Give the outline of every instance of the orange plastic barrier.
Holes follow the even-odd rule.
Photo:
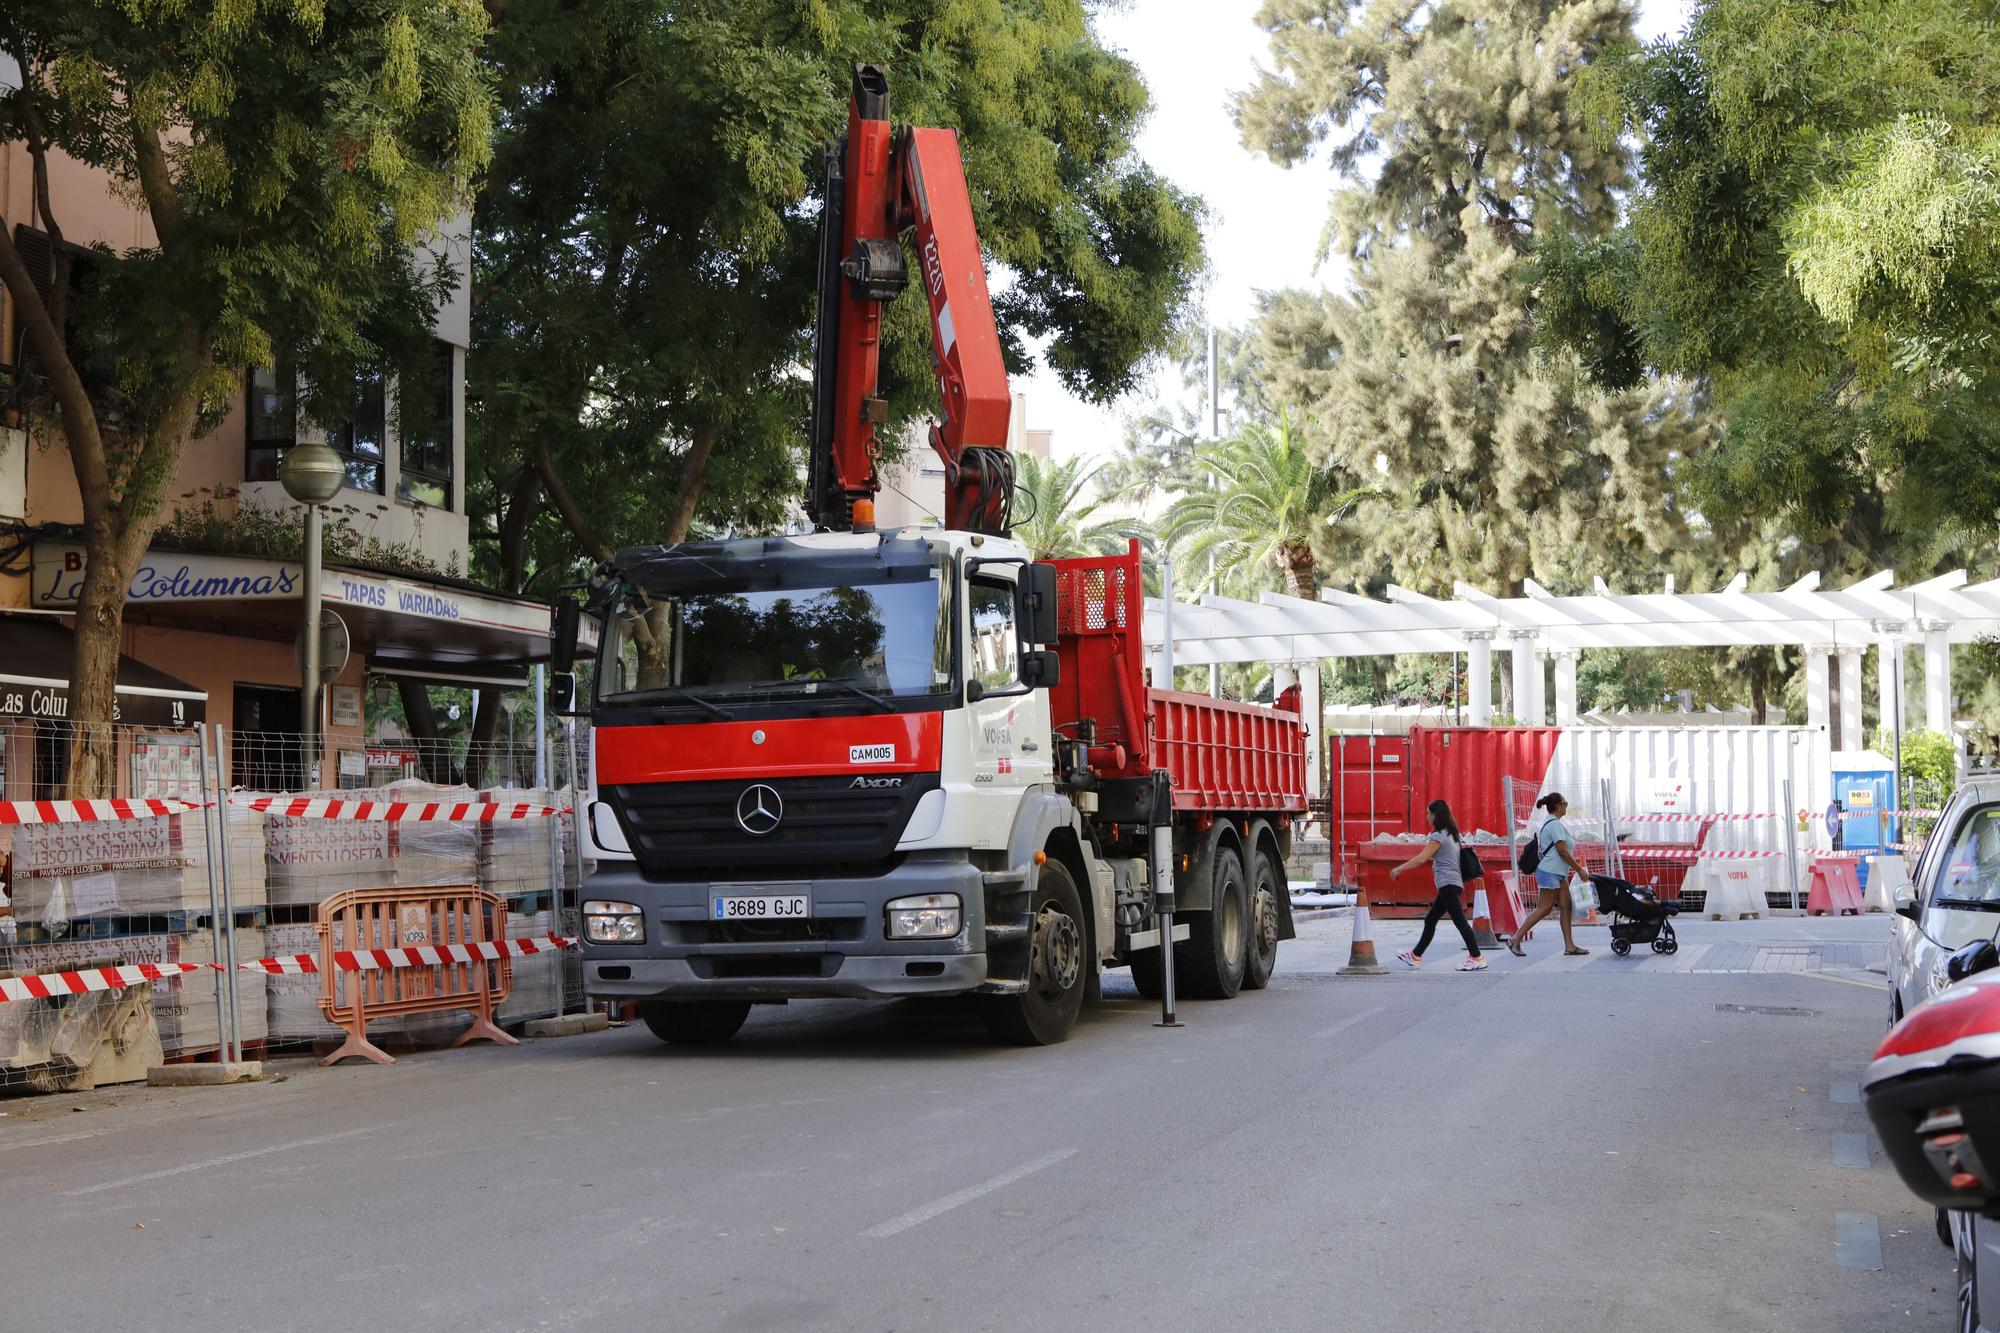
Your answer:
[[[1811,866],[1807,904],[1807,915],[1860,915],[1864,910],[1864,901],[1854,862],[1852,858],[1818,857]]]
[[[517,1044],[492,1019],[511,989],[511,967],[506,959],[353,969],[353,961],[339,956],[367,951],[501,941],[505,939],[506,909],[503,897],[468,886],[359,889],[335,894],[320,904],[318,930],[321,938],[322,1012],[349,1033],[345,1042],[320,1062],[328,1066],[355,1054],[385,1065],[395,1061],[366,1039],[366,1024],[373,1018],[464,1009],[472,1012],[473,1024],[452,1043],[453,1047],[481,1037],[502,1044]]]

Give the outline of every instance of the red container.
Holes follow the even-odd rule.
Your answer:
[[[1505,778],[1512,777],[1518,791],[1539,793],[1561,733],[1554,727],[1520,728],[1413,727],[1407,737],[1388,735],[1349,735],[1333,738],[1328,761],[1335,878],[1365,884],[1367,857],[1359,850],[1375,836],[1426,830],[1425,808],[1432,799],[1448,801],[1459,826],[1467,835],[1479,830],[1512,835],[1514,822],[1505,808]]]

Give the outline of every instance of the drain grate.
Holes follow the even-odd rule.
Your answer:
[[[1773,1016],[1818,1017],[1819,1011],[1809,1008],[1795,1007],[1752,1005],[1729,1003],[1718,1003],[1714,1005],[1716,1012],[1754,1014]]]

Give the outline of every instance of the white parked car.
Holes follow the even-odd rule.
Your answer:
[[[1897,893],[1887,972],[1892,991],[1889,1019],[1892,1024],[1946,986],[1945,960],[1970,942],[1995,939],[2000,932],[2000,778],[1979,778],[1968,783],[1952,795],[1911,872],[1909,887]]]

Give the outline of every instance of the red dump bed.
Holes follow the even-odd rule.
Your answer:
[[[1093,720],[1095,740],[1090,766],[1103,778],[1140,777],[1162,767],[1171,774],[1176,810],[1305,812],[1306,804],[1305,728],[1297,712],[1214,700],[1205,695],[1150,688],[1144,671],[1143,596],[1138,542],[1133,541],[1124,556],[1059,559],[1060,679],[1050,694],[1055,729],[1075,738],[1080,720]]]

